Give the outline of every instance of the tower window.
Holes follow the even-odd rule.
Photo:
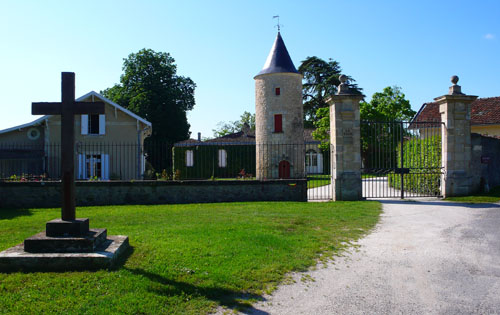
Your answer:
[[[283,132],[282,125],[282,114],[277,114],[275,115],[274,116],[274,132],[277,133]]]
[[[279,88],[275,88],[275,95],[278,96],[280,95],[280,88],[278,87]]]

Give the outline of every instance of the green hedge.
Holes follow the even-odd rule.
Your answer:
[[[440,195],[441,153],[441,136],[435,136],[422,139],[417,138],[405,141],[403,145],[403,162],[404,168],[409,168],[409,174],[404,174],[404,190],[409,192],[433,195]],[[388,175],[389,185],[397,189],[401,189],[401,175],[392,173]],[[401,168],[401,144],[397,149],[397,167]]]

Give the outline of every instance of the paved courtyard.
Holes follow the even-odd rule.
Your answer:
[[[500,205],[492,204],[471,205],[446,202],[432,199],[418,201],[382,200],[383,210],[381,221],[373,232],[363,239],[343,257],[337,258],[325,268],[318,266],[317,270],[293,275],[295,283],[281,287],[264,301],[256,304],[250,313],[255,314],[446,314],[500,314]]]

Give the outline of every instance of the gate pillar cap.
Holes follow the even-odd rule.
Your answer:
[[[331,95],[326,99],[326,103],[330,105],[331,105],[336,102],[340,102],[348,100],[360,101],[364,99],[365,95],[361,94],[337,94],[335,95]]]
[[[470,102],[474,101],[478,96],[464,94],[461,90],[461,86],[457,84],[460,78],[456,75],[452,75],[450,79],[452,84],[453,85],[449,87],[449,93],[445,95],[438,97],[434,98],[434,102],[435,101],[439,104],[445,103],[449,101],[459,101],[467,103]]]

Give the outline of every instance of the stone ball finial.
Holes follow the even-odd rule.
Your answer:
[[[456,85],[458,83],[459,79],[459,77],[455,75],[451,76],[451,82],[454,84],[452,85]]]
[[[342,84],[346,83],[347,79],[347,76],[343,74],[339,76],[339,80]]]

